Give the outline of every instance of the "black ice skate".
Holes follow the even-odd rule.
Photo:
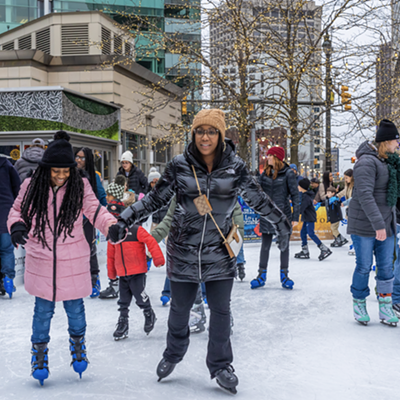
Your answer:
[[[295,258],[302,259],[309,259],[310,257],[309,251],[308,249],[308,245],[304,246],[302,246],[302,251],[298,253],[295,254]]]
[[[157,374],[159,378],[158,381],[159,382],[163,379],[170,375],[173,371],[176,365],[176,363],[172,363],[163,358],[160,362],[157,367]]]
[[[339,238],[341,243],[341,247],[342,246],[348,243],[348,240],[340,234],[339,233]]]
[[[237,264],[237,273],[240,280],[241,280],[242,282],[245,277],[245,268],[243,263],[239,263],[241,264]]]
[[[128,337],[129,329],[129,322],[128,317],[124,317],[120,316],[118,321],[116,329],[114,332],[113,336],[115,341],[121,340],[126,338]]]
[[[334,243],[333,241],[330,245],[330,247],[341,247],[343,245],[340,239],[340,236],[336,237],[335,236]]]
[[[110,280],[109,285],[106,289],[100,292],[99,298],[102,299],[109,299],[118,298],[119,292],[119,283],[118,278],[114,280]]]
[[[157,319],[153,310],[153,309],[150,308],[150,309],[143,312],[145,319],[144,330],[147,335],[153,330],[154,326],[155,323]]]
[[[217,382],[220,387],[226,390],[230,393],[232,394],[236,394],[237,393],[237,389],[236,388],[239,382],[237,377],[234,373],[234,370],[232,366],[228,366],[228,367],[220,370],[215,373],[215,377]]]
[[[204,331],[205,329],[206,320],[206,316],[203,302],[199,303],[201,304],[194,304],[190,313],[190,319],[189,324],[190,332],[193,333],[200,333]]]
[[[319,256],[318,257],[319,261],[321,261],[323,260],[332,254],[332,251],[322,243],[318,246],[321,252]]]

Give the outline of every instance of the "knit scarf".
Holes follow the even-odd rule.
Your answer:
[[[386,161],[388,168],[389,174],[389,178],[387,190],[387,201],[388,205],[392,207],[396,205],[397,201],[400,196],[400,156],[396,153],[387,153],[388,157],[385,161]]]

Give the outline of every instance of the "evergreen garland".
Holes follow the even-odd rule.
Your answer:
[[[396,153],[387,153],[388,157],[385,161],[386,161],[388,168],[389,174],[389,178],[387,192],[387,199],[388,205],[392,207],[396,205],[397,201],[400,196],[400,156]]]

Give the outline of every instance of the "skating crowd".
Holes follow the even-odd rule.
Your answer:
[[[379,301],[379,318],[385,325],[396,326],[400,315],[399,245],[400,219],[400,179],[399,134],[394,124],[386,119],[381,121],[374,141],[364,141],[356,152],[358,162],[344,174],[345,186],[341,191],[334,186],[332,172],[323,173],[323,183],[316,178],[309,180],[298,175],[296,164],[285,163],[285,150],[277,145],[269,149],[263,174],[256,176],[250,173],[244,161],[235,154],[235,146],[225,135],[225,116],[220,109],[207,109],[196,114],[191,130],[192,140],[183,153],[169,163],[162,175],[152,167],[147,178],[134,164],[132,153],[125,151],[121,157],[121,166],[116,177],[104,190],[100,174],[95,171],[93,152],[87,147],[74,152],[67,132],[59,131],[47,147],[42,139],[35,139],[14,166],[4,157],[0,157],[0,258],[1,264],[0,295],[13,299],[15,267],[14,247],[23,246],[26,252],[24,282],[26,291],[35,298],[32,328],[32,376],[42,385],[49,376],[49,357],[50,325],[56,302],[62,301],[68,318],[68,331],[73,370],[81,376],[88,366],[85,341],[86,321],[83,298],[118,299],[119,317],[113,337],[117,341],[129,336],[129,309],[133,296],[144,317],[144,332],[150,334],[157,319],[146,290],[146,275],[152,263],[157,267],[165,265],[167,274],[160,299],[163,305],[170,305],[165,349],[156,371],[159,381],[169,376],[188,350],[190,334],[204,332],[206,323],[205,302],[210,309],[209,336],[206,362],[211,376],[224,389],[234,394],[239,382],[232,365],[233,356],[230,338],[233,324],[230,301],[234,279],[245,279],[245,262],[243,248],[244,226],[240,203],[244,202],[260,215],[260,231],[262,235],[258,276],[250,282],[251,290],[266,286],[270,250],[275,239],[280,252],[280,278],[283,289],[292,290],[295,284],[289,276],[289,242],[293,227],[301,223],[301,249],[294,258],[309,260],[308,236],[320,249],[320,262],[333,253],[315,234],[318,207],[324,207],[334,238],[331,248],[344,246],[349,241],[339,233],[340,220],[347,219],[351,239],[349,256],[355,255],[355,269],[351,286],[354,316],[357,322],[366,325],[370,321],[365,299],[370,293],[368,283],[372,265],[376,265],[376,295]],[[96,244],[96,228],[107,237],[107,267],[109,286],[101,292]],[[158,243],[162,241],[167,244],[166,259]]]

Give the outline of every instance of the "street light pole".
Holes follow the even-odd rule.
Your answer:
[[[325,136],[326,142],[326,147],[325,151],[326,157],[325,156],[326,162],[325,171],[332,172],[331,159],[332,159],[331,150],[331,88],[332,84],[331,73],[331,62],[332,46],[330,38],[328,33],[324,36],[324,41],[322,46],[326,56],[326,74],[325,78],[326,100],[326,127],[325,125],[326,132]]]
[[[256,166],[255,147],[255,131],[256,131],[255,127],[256,115],[256,111],[252,110],[254,111],[250,111],[249,116],[251,124],[252,122],[251,135],[251,169],[253,172],[256,171]]]

